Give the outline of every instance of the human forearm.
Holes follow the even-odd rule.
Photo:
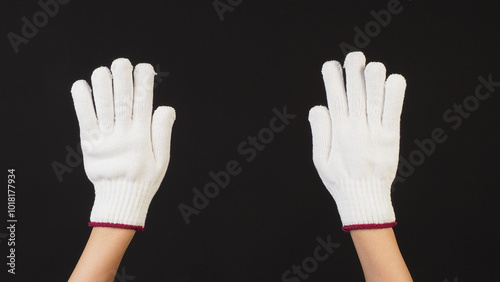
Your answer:
[[[132,239],[136,231],[132,229],[127,229],[103,227],[94,227],[92,231],[86,246],[69,280],[70,282],[87,281],[113,281],[118,267],[126,250]]]
[[[394,232],[392,228],[384,228],[382,229],[362,229],[350,231],[351,237],[354,243],[367,282],[373,282],[382,281],[386,282],[395,281],[413,281],[406,265],[399,249]]]

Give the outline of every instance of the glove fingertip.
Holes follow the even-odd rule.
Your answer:
[[[385,85],[386,85],[386,89],[404,91],[405,90],[407,85],[406,80],[403,75],[399,74],[392,74],[387,77]]]
[[[92,82],[99,80],[107,79],[111,80],[112,78],[111,72],[108,67],[102,66],[97,68],[92,72],[91,79]]]
[[[175,109],[169,106],[159,106],[155,111],[153,115],[153,120],[163,121],[160,123],[166,123],[170,125],[174,122],[176,118],[176,114]]]
[[[111,65],[111,72],[121,71],[124,70],[130,72],[132,71],[133,67],[129,59],[125,58],[118,58],[114,60]]]
[[[321,71],[323,75],[331,75],[333,72],[338,71],[342,72],[342,67],[341,63],[335,60],[330,60],[332,61],[327,61],[322,65],[322,69]]]
[[[358,51],[353,51],[355,52],[351,52],[346,55],[344,63],[344,68],[355,67],[364,66],[366,63],[366,59],[363,53],[364,52]]]
[[[134,69],[134,74],[141,73],[150,74],[155,75],[156,73],[153,66],[151,64],[147,63],[140,63],[136,65]]]
[[[311,122],[313,122],[322,116],[329,113],[328,109],[325,106],[319,105],[312,107],[309,112],[308,119]]]
[[[90,87],[86,81],[82,79],[81,79],[74,82],[71,88],[71,92],[74,99],[76,95],[86,94],[84,93],[90,91]]]
[[[379,75],[385,78],[386,70],[385,66],[383,63],[379,62],[371,62],[367,64],[365,68],[365,78],[366,76],[375,75]]]

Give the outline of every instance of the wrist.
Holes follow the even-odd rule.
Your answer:
[[[146,216],[152,199],[157,189],[151,182],[120,180],[104,181],[95,182],[95,199],[90,218],[89,226],[96,227],[109,227],[140,230],[144,230]]]
[[[392,227],[396,225],[394,210],[392,204],[390,192],[391,181],[376,179],[363,179],[353,180],[349,179],[340,181],[337,186],[331,189],[332,195],[334,197],[343,225],[342,229],[346,232],[357,229],[371,229]]]
[[[114,245],[120,246],[124,245],[128,246],[137,231],[133,229],[126,229],[106,227],[93,227],[90,237],[90,240],[97,242]]]

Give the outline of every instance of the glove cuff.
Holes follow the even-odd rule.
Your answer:
[[[368,229],[387,228],[396,226],[395,215],[391,200],[391,181],[380,180],[375,179],[350,180],[344,180],[339,183],[339,187],[335,187],[332,192],[334,198],[343,224],[342,229],[346,232],[357,229]]]
[[[134,182],[123,180],[114,180],[112,181],[101,181],[95,184],[95,199],[90,218],[89,226],[96,227],[110,227],[130,229],[135,229],[140,231],[144,230],[146,216],[149,206],[157,188],[152,186],[151,182]]]

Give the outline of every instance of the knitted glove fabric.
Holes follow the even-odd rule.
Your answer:
[[[112,62],[111,71],[106,67],[96,68],[92,75],[93,100],[90,86],[83,80],[79,80],[74,83],[71,90],[79,125],[85,171],[89,179],[94,185],[95,199],[90,218],[89,226],[102,226],[143,230],[148,209],[152,199],[157,191],[166,171],[169,162],[171,130],[175,119],[175,112],[173,108],[164,106],[157,108],[152,117],[153,91],[155,70],[150,64],[138,64],[134,70],[129,60],[122,58]]]
[[[386,69],[382,63],[372,62],[365,66],[365,58],[362,52],[352,52],[346,56],[344,64],[346,75],[346,87],[345,89],[341,63],[334,61],[327,62],[321,67],[327,95],[328,107],[316,106],[311,109],[309,115],[313,139],[313,162],[324,184],[335,200],[345,232],[355,229],[386,228],[396,225],[394,211],[391,200],[391,185],[395,177],[398,164],[400,120],[406,85],[404,77],[398,74],[391,75],[386,79]]]

